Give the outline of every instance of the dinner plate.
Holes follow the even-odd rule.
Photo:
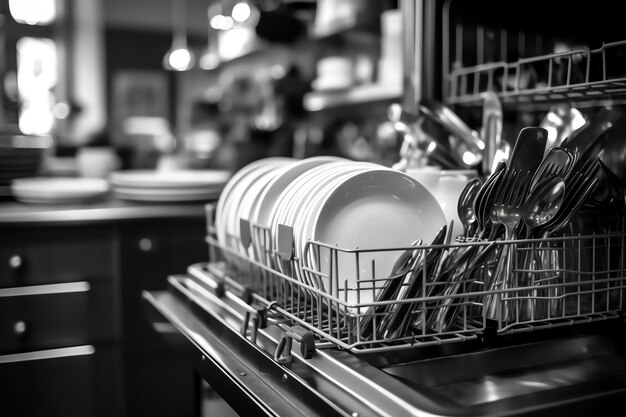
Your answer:
[[[253,171],[271,162],[279,162],[288,163],[296,160],[292,158],[282,157],[271,157],[269,158],[264,158],[251,162],[240,169],[229,179],[221,193],[215,209],[215,217],[214,222],[216,229],[218,241],[223,245],[226,245],[225,226],[225,207],[229,202],[233,188],[244,178]]]
[[[224,186],[232,175],[231,171],[223,170],[179,170],[167,171],[145,170],[130,170],[126,171],[116,171],[111,174],[110,179],[113,186],[126,187],[168,189],[174,188],[187,187]]]
[[[124,199],[136,199],[139,201],[192,201],[194,198],[198,200],[206,200],[218,198],[221,191],[219,188],[213,189],[147,189],[120,187],[115,187],[113,190],[115,195],[119,196]]]
[[[109,183],[105,180],[92,178],[54,177],[56,178],[31,178],[17,179],[12,182],[11,189],[14,196],[18,200],[31,203],[35,202],[40,203],[59,203],[82,202],[101,197],[109,192],[110,188]]]
[[[256,165],[253,169],[247,170],[247,173],[239,178],[236,183],[230,189],[224,200],[220,217],[221,226],[218,229],[218,239],[227,247],[238,251],[242,247],[237,243],[240,239],[239,230],[240,219],[237,217],[240,212],[239,207],[245,200],[248,189],[261,177],[268,172],[274,171],[285,165],[293,162],[294,160],[290,158],[266,158],[270,159]],[[236,266],[245,267],[237,257],[229,254],[225,254],[226,259],[232,264]]]
[[[278,248],[278,229],[279,225],[289,226],[293,228],[294,224],[293,219],[301,208],[303,203],[307,196],[310,196],[311,190],[314,186],[325,182],[328,176],[333,175],[338,169],[337,164],[341,165],[347,163],[343,162],[333,162],[315,167],[304,173],[291,183],[285,190],[278,200],[276,207],[277,209],[273,214],[271,221],[270,234],[270,238],[272,241],[273,248]],[[281,272],[285,272],[282,263],[278,263],[277,267]]]
[[[229,199],[225,208],[224,224],[226,233],[238,238],[239,237],[237,224],[239,223],[239,219],[237,216],[239,212],[239,207],[246,199],[248,190],[252,187],[257,180],[266,174],[275,170],[284,164],[278,161],[276,162],[270,162],[253,171],[248,175],[240,180],[236,186],[231,192]]]
[[[237,209],[235,220],[235,234],[240,237],[242,236],[241,224],[240,220],[242,219],[250,222],[251,213],[256,203],[259,199],[263,190],[268,184],[277,174],[280,168],[274,168],[269,170],[255,179],[246,192]],[[247,248],[240,244],[238,248],[239,253],[244,253],[256,259],[255,252],[251,246],[247,247]],[[251,236],[253,232],[251,223],[249,231]]]
[[[420,183],[404,173],[385,168],[353,174],[342,181],[328,194],[313,215],[313,228],[310,239],[346,249],[374,249],[399,248],[408,246],[417,239],[421,239],[425,242],[431,242],[446,221],[440,206],[434,196]],[[393,251],[361,252],[357,270],[354,254],[339,252],[335,268],[341,287],[345,281],[349,288],[357,288],[358,280],[370,280],[374,277],[381,279],[390,275],[398,253]],[[330,250],[321,250],[319,260],[313,258],[309,259],[312,268],[325,274],[330,272]],[[363,303],[372,301],[375,295],[373,291],[366,290],[372,283],[362,282],[359,301]],[[340,294],[335,284],[332,295],[346,299],[350,303],[357,302],[357,291],[351,291],[347,294]],[[330,282],[323,283],[331,288]]]
[[[277,248],[278,240],[277,232],[279,224],[291,226],[285,222],[287,215],[292,211],[290,207],[298,202],[298,194],[307,195],[309,187],[324,180],[325,176],[330,174],[340,166],[347,164],[352,165],[353,161],[345,160],[347,161],[335,161],[313,167],[299,176],[290,183],[277,198],[272,210],[269,221],[270,241],[272,242],[273,248]],[[282,271],[280,264],[278,268]]]
[[[318,187],[306,203],[304,210],[295,226],[296,244],[296,251],[299,258],[303,260],[301,265],[312,265],[311,259],[318,253],[314,246],[310,246],[308,250],[306,249],[307,241],[311,240],[313,226],[315,221],[314,216],[328,195],[340,184],[352,175],[373,169],[380,169],[381,166],[376,164],[366,164],[372,166],[366,166],[365,164],[358,167],[347,168]],[[315,285],[324,290],[328,289],[328,281],[322,280],[320,276],[313,277],[316,281]]]
[[[181,202],[204,201],[215,199],[219,193],[186,193],[174,194],[152,193],[139,193],[135,191],[127,192],[115,188],[114,195],[118,198],[124,200],[146,202]]]
[[[293,224],[294,236],[294,243],[296,255],[301,260],[309,254],[305,250],[307,240],[305,234],[307,219],[310,215],[310,213],[329,191],[333,189],[334,184],[338,183],[344,178],[349,176],[357,172],[362,172],[373,168],[375,164],[363,163],[356,163],[338,167],[324,179],[317,182],[310,188],[310,192],[301,199],[297,212],[297,216],[291,217],[288,221]],[[324,285],[319,278],[303,272],[302,276],[312,278],[309,283],[318,288],[324,289]]]
[[[265,228],[269,227],[270,215],[276,201],[281,193],[297,178],[308,170],[320,165],[336,161],[348,161],[347,159],[333,156],[318,156],[304,159],[296,162],[283,168],[269,184],[262,193],[254,213],[252,214],[251,221],[258,226]]]

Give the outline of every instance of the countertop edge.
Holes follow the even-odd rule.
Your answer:
[[[0,227],[30,224],[48,224],[52,225],[80,223],[101,223],[131,220],[136,220],[161,218],[165,219],[182,218],[203,218],[206,214],[204,204],[186,206],[176,205],[138,205],[119,207],[78,207],[65,209],[33,210],[29,206],[24,206],[24,212],[4,212],[0,205]]]

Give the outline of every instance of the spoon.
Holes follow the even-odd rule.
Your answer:
[[[527,238],[533,238],[533,232],[539,230],[553,219],[562,207],[565,195],[565,182],[563,178],[558,176],[551,176],[545,178],[538,183],[536,187],[529,195],[523,209],[523,220],[527,227]],[[534,290],[532,303],[525,299],[521,304],[521,313],[524,319],[536,318],[542,318],[547,307],[547,305],[536,297],[537,293]],[[537,247],[532,243],[530,250],[528,259],[524,260],[524,270],[532,270],[537,258]],[[523,286],[529,285],[533,287],[535,274],[530,271],[521,284]],[[542,265],[539,269],[550,269],[543,267],[545,259],[540,259],[536,262]],[[552,295],[556,296],[555,287],[548,290]]]
[[[483,182],[478,178],[472,178],[466,185],[460,195],[457,205],[457,213],[459,218],[463,224],[464,230],[464,237],[468,237],[470,228],[476,221],[477,216],[474,210],[474,204],[477,196]]]
[[[533,232],[550,222],[559,211],[564,200],[565,192],[565,182],[563,178],[559,176],[549,176],[539,181],[528,197],[523,208],[523,220],[527,227],[527,239],[532,238]]]

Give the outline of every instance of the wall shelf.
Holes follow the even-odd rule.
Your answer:
[[[400,99],[402,95],[402,89],[393,86],[376,84],[364,85],[355,87],[351,89],[332,91],[317,91],[306,94],[304,98],[304,108],[310,112],[314,112],[346,106],[369,103],[394,101]]]

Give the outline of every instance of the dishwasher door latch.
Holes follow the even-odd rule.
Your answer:
[[[312,332],[300,326],[296,325],[296,326],[287,327],[277,346],[274,356],[275,361],[282,364],[287,364],[293,361],[293,358],[291,354],[293,339],[300,344],[300,353],[304,359],[308,359],[312,358],[315,352],[315,337]]]

